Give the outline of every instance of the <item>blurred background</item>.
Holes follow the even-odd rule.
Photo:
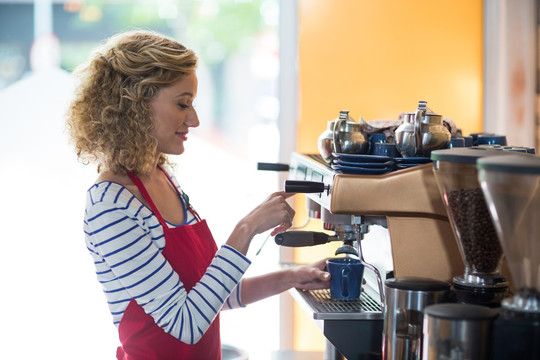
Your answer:
[[[85,61],[96,46],[115,33],[134,28],[152,29],[174,38],[197,53],[201,60],[199,68],[199,93],[195,104],[202,126],[190,132],[185,154],[176,158],[175,172],[198,212],[207,219],[218,244],[224,243],[238,220],[278,188],[277,174],[256,172],[256,161],[277,161],[280,139],[277,124],[279,106],[277,83],[279,71],[278,44],[279,0],[273,0],[164,0],[8,1],[0,0],[0,188],[3,250],[0,265],[2,284],[1,307],[4,311],[1,331],[0,359],[52,358],[57,359],[113,359],[119,342],[102,290],[95,278],[93,265],[84,243],[82,220],[86,190],[92,185],[97,174],[95,167],[79,164],[64,131],[64,112],[70,100],[74,84],[71,73],[76,66]],[[275,297],[246,308],[222,314],[222,341],[249,351],[251,359],[266,359],[279,347],[279,298]],[[254,262],[247,275],[268,271],[278,267],[278,251],[271,241],[256,255],[268,235],[264,234],[254,240],[249,256]]]

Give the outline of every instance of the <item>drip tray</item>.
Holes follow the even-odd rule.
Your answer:
[[[331,298],[329,289],[315,290],[309,290],[292,289],[290,292],[297,302],[303,307],[305,311],[313,313],[313,318],[317,320],[371,320],[382,319],[382,315],[380,303],[367,294],[366,292],[362,291],[359,299],[343,300]]]

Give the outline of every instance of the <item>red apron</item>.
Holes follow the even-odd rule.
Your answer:
[[[221,349],[219,327],[219,314],[215,319],[201,339],[194,346],[184,343],[167,333],[155,323],[153,318],[145,312],[143,308],[132,298],[119,325],[119,334],[121,345],[117,350],[117,360],[187,360],[191,359],[202,360],[221,360]],[[168,227],[139,178],[132,174],[128,174],[138,188],[158,219],[163,228],[166,244],[162,253],[174,270],[179,276],[187,292],[201,279],[215,255],[217,248],[211,233],[205,221],[200,221],[192,225],[184,225],[173,228]]]

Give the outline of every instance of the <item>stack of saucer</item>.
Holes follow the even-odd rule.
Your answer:
[[[394,170],[394,163],[391,157],[371,155],[361,154],[351,154],[333,153],[334,158],[331,164],[332,169],[336,170],[344,174],[350,174],[373,175],[383,174]]]

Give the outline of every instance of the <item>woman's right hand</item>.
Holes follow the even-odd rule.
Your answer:
[[[271,236],[284,231],[291,227],[295,212],[287,202],[286,199],[294,195],[294,193],[276,192],[268,197],[265,201],[253,210],[238,223],[226,244],[234,247],[238,250],[245,254],[253,237],[268,230],[272,229]]]

